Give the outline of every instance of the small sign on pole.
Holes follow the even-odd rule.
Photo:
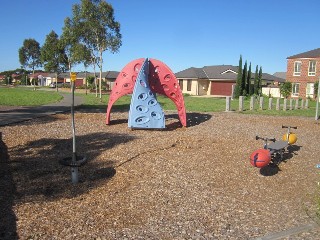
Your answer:
[[[71,81],[75,81],[77,77],[77,74],[74,72],[72,72],[71,75]]]

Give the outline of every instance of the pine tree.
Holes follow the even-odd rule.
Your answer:
[[[243,70],[242,79],[241,83],[242,87],[242,91],[241,94],[242,96],[246,96],[248,93],[246,89],[247,89],[246,83],[247,79],[247,62],[246,60]]]
[[[235,88],[234,92],[234,96],[235,98],[239,98],[239,97],[242,93],[242,83],[241,85],[242,77],[242,55],[240,55],[238,70],[237,79]]]
[[[258,95],[258,84],[259,86],[258,79],[258,65],[256,65],[256,68],[254,80],[254,88],[253,93],[256,95]]]
[[[253,90],[251,82],[251,63],[250,61],[249,68],[247,76],[247,91],[250,96],[253,94]]]
[[[258,78],[258,94],[261,94],[262,80],[262,67],[260,66]]]

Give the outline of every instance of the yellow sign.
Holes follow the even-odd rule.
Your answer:
[[[71,75],[71,81],[75,81],[77,77],[77,74],[74,72],[72,72]]]

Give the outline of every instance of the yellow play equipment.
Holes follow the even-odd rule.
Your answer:
[[[283,135],[282,139],[283,141],[287,141],[288,143],[288,144],[292,145],[292,144],[296,143],[297,139],[297,135],[289,130],[291,130],[291,128],[296,129],[298,128],[296,127],[286,126],[282,126],[282,128],[286,128],[288,129],[286,134]]]

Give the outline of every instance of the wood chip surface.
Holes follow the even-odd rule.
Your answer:
[[[166,112],[166,129],[161,131],[149,130],[132,130],[127,127],[128,112],[111,112],[111,125],[105,125],[105,113],[78,111],[75,116],[76,126],[76,150],[78,156],[86,156],[88,160],[87,164],[79,168],[79,184],[71,184],[71,168],[60,165],[59,160],[72,155],[72,131],[70,114],[60,114],[36,119],[10,126],[1,127],[2,137],[0,169],[0,206],[1,210],[0,239],[205,239],[252,239],[311,223],[317,220],[316,214],[320,169],[315,168],[320,161],[320,126],[312,118],[294,117],[278,117],[251,115],[232,113],[187,113],[188,128],[181,128],[176,112]],[[282,125],[297,126],[298,141],[285,155],[286,160],[277,167],[259,169],[250,165],[249,156],[255,150],[263,147],[263,142],[255,140],[256,135],[280,139],[286,130],[281,128]],[[297,234],[284,239],[320,239],[320,230],[316,228],[310,231]]]

